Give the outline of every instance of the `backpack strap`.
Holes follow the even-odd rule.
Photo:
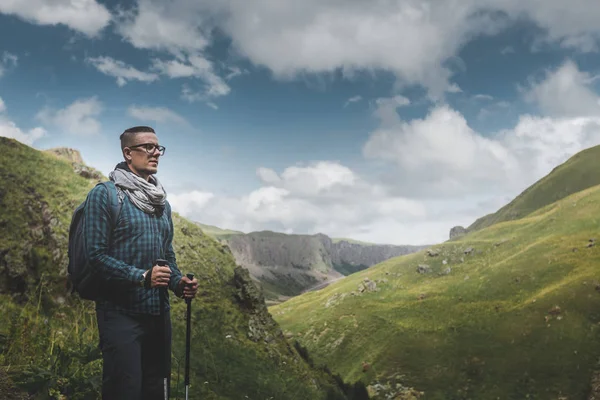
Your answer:
[[[109,204],[111,215],[112,229],[114,230],[116,226],[121,209],[122,203],[121,205],[121,200],[117,192],[118,192],[116,187],[112,181],[102,182],[102,183],[106,188],[108,192],[109,200]]]

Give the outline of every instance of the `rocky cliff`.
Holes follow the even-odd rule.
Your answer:
[[[229,247],[237,262],[249,270],[253,279],[260,283],[268,299],[272,302],[280,301],[314,288],[324,286],[333,281],[355,272],[362,270],[393,257],[409,254],[425,248],[427,246],[387,245],[357,243],[346,240],[335,240],[323,234],[309,235],[294,235],[265,231],[242,234],[234,234],[221,239]]]

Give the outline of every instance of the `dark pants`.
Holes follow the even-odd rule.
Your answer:
[[[100,340],[99,345],[103,355],[103,372],[102,395],[103,400],[135,400],[142,399],[147,400],[164,399],[164,373],[162,368],[166,365],[168,371],[166,375],[169,379],[167,383],[168,395],[170,391],[170,378],[171,364],[170,360],[171,348],[171,326],[170,315],[167,311],[164,321],[160,316],[143,315],[139,316],[129,316],[113,311],[97,310],[97,317]],[[165,361],[165,344],[167,348],[168,358]],[[166,326],[166,339],[163,335],[163,326]]]

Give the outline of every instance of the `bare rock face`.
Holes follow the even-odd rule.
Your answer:
[[[450,240],[451,239],[457,238],[463,236],[467,233],[467,231],[464,227],[460,226],[456,226],[452,228],[451,228],[449,236]]]
[[[261,293],[252,281],[248,270],[238,265],[234,271],[234,285],[236,289],[235,297],[242,310],[249,315],[247,337],[251,340],[257,342],[262,340],[265,343],[269,343],[276,339],[280,340],[284,337],[283,332],[271,317],[265,304],[264,298]]]
[[[8,238],[14,235],[17,239],[9,242],[0,241],[0,293],[24,294],[30,285],[40,277],[42,266],[48,264],[55,265],[57,269],[57,275],[64,273],[65,257],[66,239],[57,233],[60,228],[59,219],[54,215],[48,204],[43,198],[42,194],[32,187],[24,187],[25,200],[18,206],[18,210],[27,220],[26,228],[7,223],[0,223],[0,234]],[[15,204],[2,203],[2,196],[0,196],[0,204],[9,209],[15,209]],[[0,217],[0,222],[5,220]]]
[[[102,178],[102,174],[98,171],[93,168],[87,166],[83,164],[81,164],[73,163],[73,167],[75,172],[79,175],[87,179],[101,180]]]
[[[84,164],[83,160],[79,151],[71,148],[60,147],[46,150],[46,152],[53,154],[61,158],[70,162],[73,167],[74,171],[79,175],[87,179],[93,179],[99,181],[103,179],[101,172]]]
[[[326,235],[319,235],[329,251],[333,267],[337,270],[345,269],[349,272],[355,272],[369,267],[394,257],[410,254],[425,248],[427,246],[391,245],[385,245],[352,243],[344,240],[333,243]]]
[[[354,272],[360,271],[393,257],[409,254],[421,250],[427,246],[382,245],[357,243],[344,240],[335,241],[323,234],[309,235],[293,235],[267,231],[230,236],[226,241],[238,264],[249,270],[253,279],[275,289],[278,295],[295,296],[305,291],[324,286],[332,281]]]
[[[46,152],[54,154],[73,163],[83,164],[83,160],[79,151],[71,148],[60,147],[58,148],[54,148],[46,150]]]

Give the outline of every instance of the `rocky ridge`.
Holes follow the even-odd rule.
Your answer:
[[[279,295],[279,301],[311,289],[324,286],[333,281],[355,272],[365,269],[393,257],[409,254],[427,247],[421,246],[384,245],[355,243],[345,240],[335,241],[325,234],[307,235],[292,235],[264,231],[232,235],[222,240],[232,253],[238,264],[248,269],[253,279],[261,284],[269,293],[271,301]]]

